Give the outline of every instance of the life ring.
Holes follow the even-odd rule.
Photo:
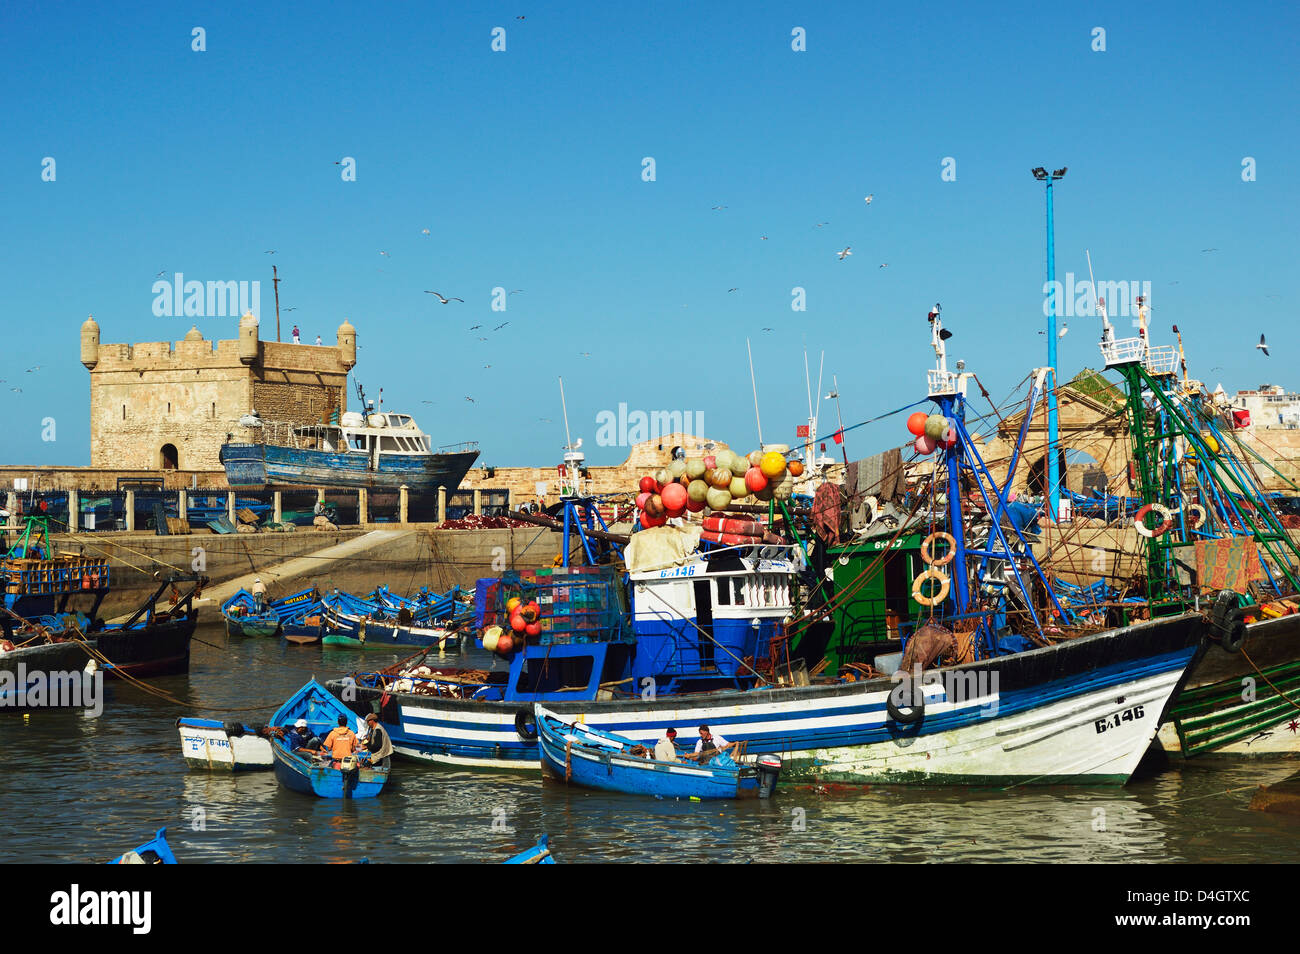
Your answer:
[[[515,726],[517,734],[525,741],[535,741],[538,737],[534,723],[530,728],[530,724],[534,718],[534,714],[532,710],[528,708],[520,708],[515,715]]]
[[[1147,538],[1157,537],[1167,532],[1173,526],[1173,514],[1168,508],[1160,504],[1145,504],[1138,510],[1134,517],[1135,528],[1140,535]],[[1148,528],[1145,524],[1145,517],[1154,512],[1163,520],[1156,528]]]
[[[934,567],[946,565],[954,559],[956,554],[956,541],[952,534],[942,531],[936,531],[927,536],[922,543],[920,549],[922,560],[927,564]],[[947,554],[939,558],[935,558],[932,551],[933,545],[938,540],[946,541],[948,548]]]
[[[950,586],[950,581],[948,577],[932,567],[930,567],[917,576],[913,582],[912,591],[913,599],[922,606],[934,606],[943,603],[949,594]],[[932,595],[925,595],[924,590],[924,585],[927,580],[938,580],[940,584],[938,592]]]
[[[1184,512],[1188,518],[1188,524],[1191,529],[1196,529],[1203,525],[1207,517],[1206,509],[1200,504],[1193,503],[1184,507]]]
[[[911,675],[904,675],[897,685],[890,692],[887,697],[886,709],[889,716],[892,720],[904,725],[911,724],[923,718],[924,714],[924,698],[922,692],[912,685]],[[898,706],[895,701],[895,696],[905,686],[909,687],[903,692],[903,698],[910,698],[911,705]]]

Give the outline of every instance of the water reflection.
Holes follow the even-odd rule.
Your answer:
[[[782,786],[772,801],[702,803],[645,799],[572,789],[532,771],[494,774],[468,772],[399,760],[387,790],[379,799],[352,802],[319,800],[279,788],[272,772],[229,774],[187,770],[173,722],[181,713],[265,723],[273,710],[230,712],[229,708],[276,705],[309,678],[331,679],[355,668],[377,668],[398,659],[398,653],[295,647],[270,639],[228,640],[219,626],[203,627],[189,674],[154,681],[182,703],[164,702],[136,688],[109,682],[105,713],[95,720],[79,712],[0,713],[0,797],[9,808],[0,824],[5,861],[103,861],[144,840],[163,824],[181,862],[498,862],[530,846],[545,831],[560,862],[970,862],[1294,861],[1300,819],[1247,811],[1254,788],[1292,774],[1296,762],[1199,762],[1115,789],[1021,788],[1016,791]],[[467,665],[491,665],[485,654],[469,652],[462,660]]]

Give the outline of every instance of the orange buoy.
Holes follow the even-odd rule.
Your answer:
[[[910,415],[907,421],[907,429],[914,435],[918,437],[924,433],[927,416],[924,412],[918,411]]]
[[[787,462],[787,469],[792,477],[798,477],[802,475],[804,471],[804,466],[802,462],[797,460]]]
[[[687,488],[678,483],[672,483],[665,486],[661,494],[661,500],[666,510],[670,511],[684,509],[688,500]]]
[[[756,493],[764,489],[768,484],[768,479],[757,466],[752,466],[745,472],[745,481],[747,489],[752,493]]]

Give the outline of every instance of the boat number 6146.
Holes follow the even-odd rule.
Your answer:
[[[1112,728],[1119,728],[1123,722],[1130,722],[1142,719],[1144,710],[1142,705],[1137,705],[1103,719],[1095,721],[1096,732],[1100,734]]]

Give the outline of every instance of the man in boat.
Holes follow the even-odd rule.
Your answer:
[[[378,763],[392,755],[393,750],[389,736],[380,723],[377,716],[373,711],[366,715],[367,732],[363,740],[366,750],[362,757],[368,758],[371,763]]]
[[[284,730],[283,739],[286,745],[291,752],[301,749],[308,751],[314,751],[319,749],[321,744],[320,739],[312,733],[305,719],[299,719],[292,728]]]
[[[678,757],[675,740],[678,732],[673,728],[668,728],[663,736],[657,741],[654,751],[654,758],[658,761],[677,761]]]
[[[699,730],[699,736],[691,759],[702,764],[716,755],[732,747],[733,743],[729,742],[719,735],[712,733],[707,725],[700,725]]]
[[[259,577],[254,580],[251,590],[251,593],[254,599],[255,607],[255,611],[259,614],[263,612],[265,607],[266,587]]]
[[[345,716],[338,716],[338,726],[331,730],[322,744],[322,751],[328,752],[332,760],[333,767],[337,767],[343,758],[351,756],[356,753],[358,746],[357,736],[348,726],[349,719]]]

